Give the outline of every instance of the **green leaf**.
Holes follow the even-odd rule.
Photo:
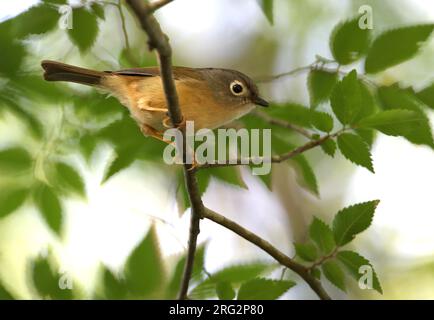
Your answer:
[[[120,150],[110,164],[104,176],[102,183],[104,183],[108,181],[111,177],[123,170],[129,167],[136,159],[135,153],[128,150]]]
[[[370,266],[372,269],[372,288],[382,294],[383,292],[382,288],[377,275],[374,269],[369,261],[358,253],[351,251],[342,251],[337,254],[336,258],[344,265],[352,277],[357,281],[363,276],[359,273],[360,267],[365,266]]]
[[[375,139],[375,133],[377,132],[372,129],[359,128],[359,129],[354,130],[371,149]]]
[[[90,49],[93,45],[97,37],[98,33],[98,23],[95,15],[90,12],[84,7],[80,7],[73,10],[73,25],[72,29],[68,29],[68,33],[70,40],[80,49],[80,53],[84,53]]]
[[[9,171],[15,173],[20,171],[31,170],[32,161],[31,157],[25,149],[17,147],[12,148],[4,149],[0,151],[0,170],[5,172]]]
[[[333,158],[336,151],[337,147],[336,143],[333,139],[329,139],[325,141],[320,145],[323,151],[327,154]]]
[[[26,50],[22,44],[16,41],[15,37],[13,36],[12,25],[12,20],[8,20],[0,24],[0,43],[2,44],[2,48],[7,48],[7,50],[2,50],[2,56],[0,60],[0,75],[4,75],[8,77],[15,75],[18,72],[26,54]]]
[[[216,284],[219,282],[227,282],[235,285],[255,278],[262,274],[272,266],[272,265],[265,263],[254,262],[256,263],[252,263],[241,265],[235,265],[223,268],[215,273],[210,277],[201,282],[190,292],[189,296],[194,299],[202,299],[212,297],[216,294]]]
[[[270,108],[268,113],[272,116],[289,122],[296,125],[309,128],[311,127],[311,113],[312,115],[311,109],[307,108],[307,107],[300,104],[294,103],[289,103],[282,105],[274,105]]]
[[[10,293],[4,286],[0,281],[0,300],[14,300],[14,298]]]
[[[110,270],[105,267],[104,266],[103,273],[104,295],[105,298],[111,300],[121,300],[126,298],[127,296],[128,290],[124,281],[115,276]]]
[[[152,226],[147,235],[139,245],[134,250],[128,258],[125,267],[125,276],[127,285],[131,293],[138,297],[143,297],[156,292],[163,287],[163,282],[165,278],[164,266],[162,260],[156,233],[155,228]]]
[[[374,174],[374,171],[371,156],[369,149],[367,145],[362,138],[357,135],[349,133],[344,133],[339,135],[337,139],[338,145],[341,152],[345,157],[345,158],[358,165],[362,166],[366,168]]]
[[[36,187],[34,194],[34,199],[36,206],[47,224],[55,233],[59,235],[61,231],[63,217],[62,216],[62,207],[58,197],[54,192],[52,188],[43,184],[41,184]]]
[[[311,108],[315,108],[321,103],[327,101],[330,97],[334,87],[338,81],[338,74],[335,72],[331,72],[319,69],[312,69],[309,73],[307,81],[308,81],[308,86],[310,101]]]
[[[97,146],[97,140],[94,135],[90,134],[86,134],[81,137],[79,142],[80,150],[83,155],[83,156],[87,162],[89,162],[93,154],[93,153]]]
[[[220,300],[233,300],[235,297],[235,292],[233,288],[230,283],[226,282],[218,282],[216,286],[216,291],[217,295]]]
[[[329,226],[323,222],[323,221],[316,217],[314,217],[312,222],[309,228],[309,233],[310,237],[318,247],[323,255],[327,255],[331,253],[336,247],[336,243],[335,242],[333,233]]]
[[[316,247],[311,243],[301,244],[303,243],[294,243],[294,245],[296,252],[297,256],[306,261],[312,262],[318,259],[318,252]]]
[[[273,4],[274,0],[260,0],[261,2],[261,7],[264,14],[271,25],[275,24],[274,23],[273,10]]]
[[[315,174],[311,166],[304,155],[301,154],[293,158],[291,162],[295,164],[296,171],[297,175],[297,180],[300,185],[306,188],[313,193],[318,196],[319,192],[317,181]]]
[[[365,63],[365,69],[367,73],[376,73],[403,62],[413,57],[419,50],[421,44],[427,40],[432,32],[434,27],[434,24],[428,24],[424,25],[420,25],[400,28],[384,32],[375,39],[367,55]]]
[[[13,212],[22,206],[28,195],[28,190],[23,188],[17,188],[9,187],[8,189],[4,188],[0,194],[0,218],[4,217],[9,214]]]
[[[365,83],[359,79],[358,80],[360,90],[361,106],[359,112],[356,114],[354,118],[353,123],[356,123],[362,119],[371,115],[377,111],[377,107],[372,93]]]
[[[103,5],[96,3],[92,3],[91,8],[94,14],[99,18],[103,20],[105,20],[105,13]]]
[[[85,196],[85,187],[84,182],[82,178],[79,174],[74,168],[67,164],[62,162],[59,162],[55,164],[56,177],[56,181],[59,186],[66,191],[74,193],[80,196]]]
[[[14,35],[19,38],[27,37],[28,35],[37,34],[42,34],[47,32],[53,29],[57,24],[59,18],[59,14],[55,8],[49,5],[45,4],[40,4],[40,5],[31,7],[31,8],[13,19]]]
[[[321,131],[325,132],[329,132],[333,130],[333,120],[332,116],[327,113],[323,112],[316,111],[312,111],[311,118],[312,123],[314,127]]]
[[[363,29],[359,27],[359,21],[360,17],[359,16],[355,18],[341,23],[336,26],[331,35],[330,42],[330,48],[334,58],[339,64],[346,65],[358,60],[365,55],[369,47],[371,35],[371,31],[368,29]]]
[[[416,93],[417,97],[426,105],[432,109],[434,109],[434,83],[431,83],[431,84],[420,91]]]
[[[372,221],[375,210],[378,205],[380,201],[378,200],[371,201],[357,204],[343,209],[338,212],[335,217],[333,221],[333,230],[335,241],[338,246],[342,246],[348,243],[354,239],[354,236],[368,228]]]
[[[332,93],[331,100],[331,105],[332,109],[339,121],[343,124],[352,124],[358,115],[362,106],[361,104],[362,102],[360,84],[357,78],[357,74],[356,70],[352,70],[349,74],[344,77],[341,81],[337,83]]]
[[[404,109],[414,111],[420,114],[425,120],[412,130],[405,135],[405,138],[411,142],[417,144],[423,144],[434,147],[431,130],[428,118],[423,111],[423,106],[413,93],[409,90],[402,89],[397,85],[393,85],[388,87],[380,87],[378,90],[378,96],[383,108],[390,110],[395,109]]]
[[[32,262],[32,271],[31,269],[32,280],[35,288],[39,294],[43,299],[59,299],[61,300],[72,299],[72,290],[67,288],[61,290],[61,275],[54,273],[51,268],[47,259],[39,258]]]
[[[246,282],[242,284],[239,290],[237,298],[239,300],[273,300],[277,299],[296,284],[295,282],[287,280],[274,280],[262,278],[258,278]]]
[[[359,128],[369,128],[376,129],[387,135],[396,136],[402,136],[404,137],[413,143],[418,144],[424,144],[432,146],[433,145],[431,133],[428,135],[426,128],[426,120],[425,116],[420,114],[419,112],[407,110],[400,110],[389,110],[377,113],[360,121],[357,126]]]
[[[332,260],[329,260],[324,262],[321,266],[323,272],[325,277],[333,284],[338,288],[345,292],[346,290],[345,281],[345,277],[344,273],[336,261]]]

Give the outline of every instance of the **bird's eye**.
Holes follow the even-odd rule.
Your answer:
[[[242,83],[240,81],[234,80],[230,85],[230,89],[233,94],[237,96],[242,95],[244,91],[244,87]]]

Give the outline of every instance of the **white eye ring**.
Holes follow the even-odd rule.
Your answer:
[[[233,95],[234,94],[236,96],[240,96],[244,94],[244,86],[240,81],[236,80],[234,80],[230,85],[230,89]]]

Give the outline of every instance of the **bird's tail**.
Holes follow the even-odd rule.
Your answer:
[[[41,67],[45,70],[44,79],[48,81],[61,81],[72,82],[87,85],[95,86],[100,85],[102,77],[108,73],[87,69],[78,67],[54,61],[45,60],[41,62]]]

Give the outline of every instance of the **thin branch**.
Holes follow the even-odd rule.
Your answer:
[[[129,62],[135,65],[139,64],[138,63],[132,53],[128,34],[126,28],[125,18],[122,7],[121,0],[118,0],[116,6],[118,10],[120,16],[121,22],[121,26],[125,43],[125,47],[128,60],[130,60]]]
[[[307,130],[301,127],[294,125],[287,121],[276,118],[274,118],[266,113],[262,111],[258,110],[254,111],[254,115],[273,125],[279,126],[285,128],[295,131],[309,139],[313,138],[312,137],[312,134]]]
[[[160,72],[167,105],[169,110],[169,115],[172,123],[178,126],[185,137],[185,126],[181,125],[183,121],[183,117],[179,106],[179,102],[172,71],[171,55],[172,53],[167,37],[162,31],[159,24],[151,13],[157,9],[149,4],[141,0],[127,0],[128,4],[139,20],[142,28],[148,36],[148,44],[150,49],[156,49],[160,68]],[[200,231],[199,226],[201,218],[204,212],[204,207],[201,199],[195,174],[195,170],[191,170],[192,166],[189,164],[184,164],[184,173],[186,188],[188,192],[191,205],[191,219],[188,249],[186,262],[179,295],[179,299],[186,299],[187,297],[189,283],[192,273],[197,242],[197,237]],[[159,8],[171,1],[160,1]],[[185,138],[183,148],[185,149]]]
[[[326,293],[321,284],[309,271],[309,269],[302,265],[296,262],[273,246],[268,242],[235,222],[207,208],[204,213],[204,217],[232,231],[248,241],[254,244],[266,252],[281,264],[298,274],[312,289],[322,300],[331,300],[330,296]]]
[[[196,169],[202,169],[218,167],[223,167],[244,165],[248,165],[252,163],[279,163],[287,160],[316,147],[322,144],[326,141],[330,139],[338,136],[346,130],[345,128],[334,133],[325,135],[316,140],[312,140],[301,146],[286,153],[280,155],[276,155],[269,157],[247,157],[235,159],[231,159],[223,163],[208,163],[202,164],[197,166]]]
[[[311,70],[311,69],[316,62],[313,63],[307,66],[299,67],[289,71],[274,75],[268,76],[264,76],[256,78],[255,77],[255,82],[257,83],[261,83],[270,82],[281,78],[295,75]]]

